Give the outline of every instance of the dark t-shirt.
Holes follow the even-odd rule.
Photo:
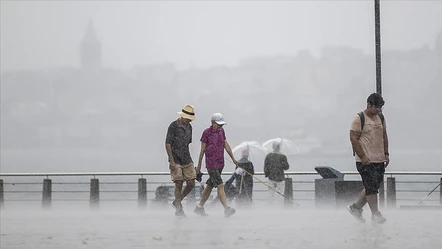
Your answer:
[[[265,176],[269,178],[271,180],[278,182],[280,182],[284,180],[284,170],[288,170],[289,169],[289,165],[286,156],[282,154],[278,153],[270,152],[272,153],[267,154],[264,164],[264,170]]]
[[[175,162],[180,165],[185,165],[193,163],[192,159],[190,155],[189,144],[192,143],[192,127],[190,124],[186,127],[179,126],[179,121],[175,120],[169,125],[166,137],[165,143],[171,145],[172,152]]]

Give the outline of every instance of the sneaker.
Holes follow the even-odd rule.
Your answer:
[[[372,222],[379,224],[382,224],[386,222],[388,220],[384,217],[383,216],[380,211],[375,212],[372,216]]]
[[[236,213],[236,210],[234,208],[228,207],[227,207],[224,212],[225,216],[226,217],[228,218],[229,217]]]
[[[353,204],[348,206],[347,205],[347,209],[358,222],[362,223],[366,222],[362,215],[363,209],[361,209],[357,208],[355,204]]]
[[[196,206],[193,212],[198,215],[203,216],[208,216],[206,212],[205,211],[204,207],[200,207]]]
[[[177,205],[175,199],[171,204],[171,205],[175,210],[182,209],[182,206],[178,204]]]
[[[182,208],[181,209],[177,209],[175,213],[175,216],[180,217],[184,217],[182,218],[187,217]]]

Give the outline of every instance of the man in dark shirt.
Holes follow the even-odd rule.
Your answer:
[[[274,151],[268,154],[265,159],[264,166],[264,173],[266,178],[267,176],[269,180],[269,184],[273,189],[269,188],[269,194],[270,202],[274,201],[275,195],[275,191],[277,191],[281,194],[284,194],[285,188],[284,174],[284,170],[288,170],[289,166],[287,158],[285,155],[280,153],[280,143],[274,143],[273,146]]]
[[[172,203],[172,205],[176,210],[175,215],[181,217],[186,217],[181,202],[190,192],[193,188],[195,184],[196,173],[192,159],[190,154],[189,145],[192,141],[192,125],[189,123],[195,119],[194,107],[190,105],[186,105],[179,114],[181,117],[174,121],[169,125],[166,137],[165,146],[168,157],[171,176],[171,178],[175,185],[175,189],[174,193],[175,199]],[[183,191],[183,184],[186,180],[186,186]]]

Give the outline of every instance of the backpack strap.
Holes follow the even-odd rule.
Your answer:
[[[357,114],[359,115],[361,122],[361,131],[363,130],[365,123],[365,117],[363,112],[362,111]],[[384,115],[381,113],[379,113],[378,115],[380,118],[383,125],[384,123],[385,118]]]
[[[384,124],[384,120],[385,118],[383,114],[381,113],[379,113],[378,116],[380,117],[382,124]]]
[[[365,117],[363,112],[362,111],[358,113],[359,118],[360,116],[361,126],[361,133],[364,127],[365,121]],[[357,155],[356,154],[354,150],[353,151],[353,156]]]
[[[363,129],[365,124],[365,117],[363,112],[362,111],[357,114],[359,115],[361,122],[361,133]],[[383,116],[381,119],[383,123]]]

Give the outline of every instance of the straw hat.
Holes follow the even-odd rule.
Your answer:
[[[183,109],[179,112],[176,112],[183,118],[185,118],[190,120],[194,120],[196,119],[194,111],[194,107],[192,105],[186,104]]]

